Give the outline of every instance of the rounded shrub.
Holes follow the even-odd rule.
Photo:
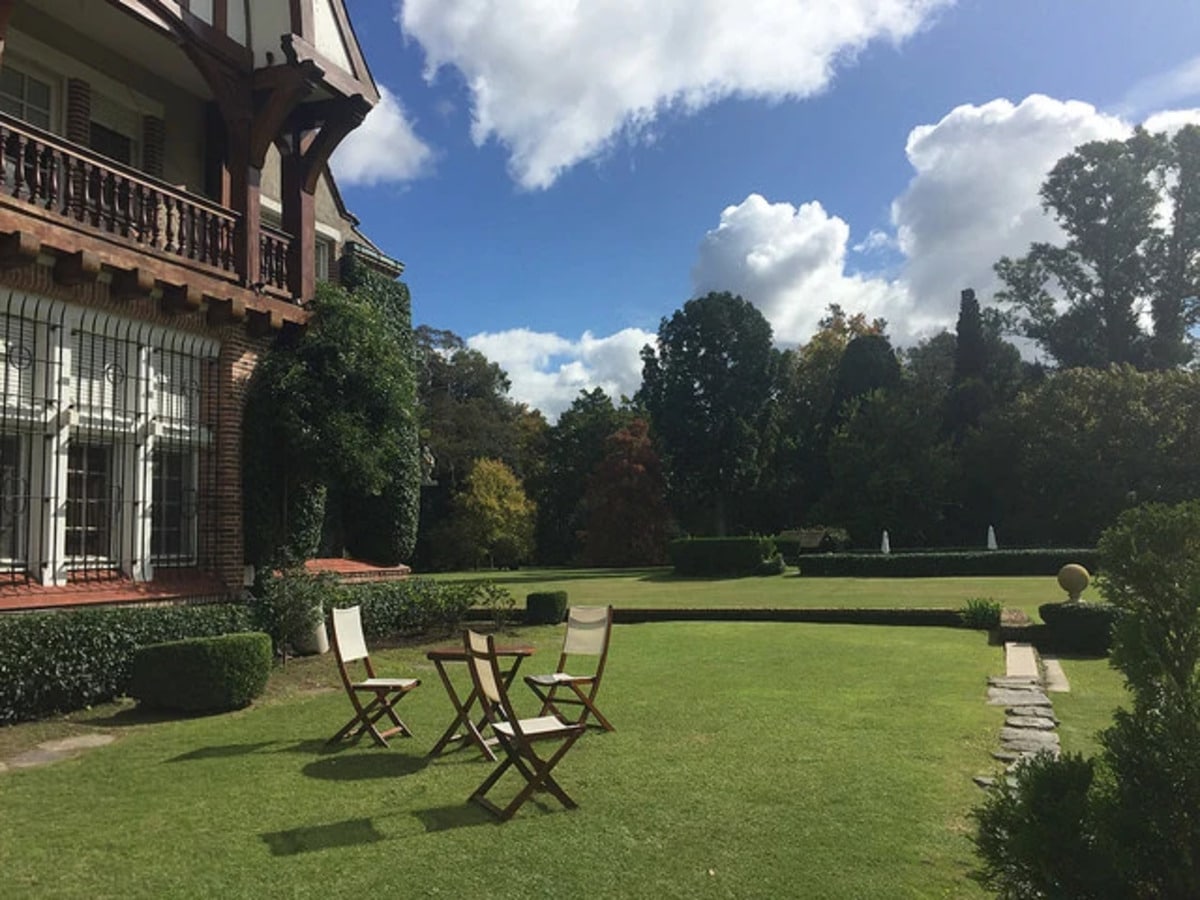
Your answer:
[[[550,592],[533,592],[528,594],[526,598],[526,613],[525,618],[526,624],[557,624],[563,621],[566,615],[568,596],[567,591],[554,591]]]
[[[129,694],[147,708],[195,712],[218,712],[241,708],[247,705],[264,690],[273,664],[271,636],[260,632],[246,632],[212,637],[175,641],[144,646],[136,651],[133,658]]]
[[[1101,656],[1106,655],[1111,644],[1112,630],[1118,614],[1117,608],[1108,604],[1077,602],[1057,602],[1044,604],[1039,607],[1039,613],[1048,630],[1050,643],[1056,650]]]

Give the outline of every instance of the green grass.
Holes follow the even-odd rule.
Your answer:
[[[629,569],[563,569],[547,568],[512,571],[481,571],[438,574],[430,577],[446,580],[489,579],[510,590],[523,608],[525,594],[534,591],[567,590],[571,604],[674,608],[707,607],[767,607],[776,608],[813,607],[960,608],[971,598],[993,598],[1006,608],[1020,610],[1038,622],[1037,606],[1065,598],[1054,577],[868,578],[819,578],[787,574],[780,576],[719,579],[674,578],[669,568]]]
[[[1099,751],[1098,732],[1111,724],[1112,715],[1117,706],[1131,706],[1125,687],[1122,673],[1110,666],[1108,659],[1084,659],[1064,658],[1060,660],[1071,687],[1070,693],[1053,695],[1054,709],[1061,721],[1059,732],[1064,751],[1093,755]]]
[[[422,756],[451,718],[450,705],[419,647],[376,653],[388,673],[418,672],[425,683],[400,706],[418,736],[381,750],[365,745],[328,752],[322,742],[350,713],[329,657],[295,661],[276,675],[267,698],[237,714],[144,724],[125,707],[72,716],[71,728],[110,730],[119,741],[70,761],[0,775],[0,862],[6,897],[203,896],[242,897],[346,896],[611,897],[977,897],[966,813],[980,797],[970,775],[989,769],[1001,712],[984,704],[984,679],[1000,665],[1000,654],[977,633],[953,629],[747,623],[668,623],[616,627],[601,701],[619,731],[586,736],[559,767],[560,780],[582,807],[567,813],[550,801],[528,806],[502,827],[464,800],[491,767],[465,750],[429,762]],[[544,626],[519,632],[540,647],[525,671],[552,664],[560,631]]]

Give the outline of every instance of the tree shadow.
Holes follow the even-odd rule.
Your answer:
[[[132,706],[109,715],[78,720],[91,725],[116,728],[140,726],[207,717],[211,715],[221,715],[225,713],[185,713],[177,711],[154,709],[146,709],[139,706]]]
[[[267,741],[240,744],[220,745],[216,746],[199,748],[169,759],[168,762],[180,762],[207,759],[229,758],[257,753],[273,745],[277,742]]]
[[[359,753],[349,756],[339,755],[317,760],[304,766],[302,771],[306,776],[323,780],[350,781],[390,778],[415,774],[429,765],[426,757],[416,757],[392,753]]]
[[[372,820],[367,817],[322,825],[304,827],[275,832],[264,833],[260,835],[273,856],[289,856],[301,853],[364,845],[383,841],[387,838],[377,830]]]

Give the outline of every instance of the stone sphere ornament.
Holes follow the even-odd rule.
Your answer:
[[[1078,602],[1082,593],[1090,583],[1090,575],[1086,568],[1079,564],[1067,564],[1060,569],[1057,576],[1058,585],[1068,594],[1070,602]]]

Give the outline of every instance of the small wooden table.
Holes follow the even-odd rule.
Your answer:
[[[428,756],[435,756],[454,742],[468,740],[476,745],[490,761],[498,759],[489,745],[492,741],[485,739],[480,732],[487,720],[482,719],[477,723],[473,721],[469,711],[479,698],[472,679],[472,688],[464,700],[460,697],[447,671],[447,663],[468,663],[468,655],[462,645],[434,648],[427,652],[427,659],[433,662],[456,713],[455,719],[429,752]],[[514,679],[522,661],[535,652],[531,645],[496,645],[497,657],[512,659],[512,665],[501,673],[506,691]]]

